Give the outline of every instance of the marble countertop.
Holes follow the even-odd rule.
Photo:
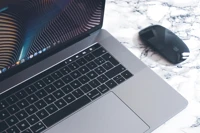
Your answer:
[[[147,65],[155,72],[188,100],[189,104],[187,108],[176,116],[154,131],[153,133],[200,133],[200,1],[198,0],[107,0],[106,5],[104,25],[103,28],[107,30],[114,36],[135,55]],[[176,65],[171,64],[166,61],[155,52],[149,48],[144,46],[138,39],[138,31],[152,24],[158,24],[162,25],[171,30],[179,36],[187,45],[191,51],[190,58],[184,62],[180,64]]]

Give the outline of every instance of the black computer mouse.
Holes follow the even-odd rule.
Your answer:
[[[152,25],[154,26],[150,26],[144,29],[139,32],[139,36],[142,42],[149,46],[159,53],[162,56],[170,62],[174,64],[177,64],[185,60],[189,57],[190,52],[188,48],[184,42],[176,35],[171,31],[159,25]]]

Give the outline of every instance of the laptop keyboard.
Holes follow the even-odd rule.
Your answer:
[[[38,133],[43,131],[79,109],[115,87],[123,82],[133,76],[127,69],[123,66],[100,45],[96,44],[73,56],[31,79],[7,92],[1,95],[3,95],[0,101],[0,133]]]

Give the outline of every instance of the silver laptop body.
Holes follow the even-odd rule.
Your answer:
[[[83,39],[47,58],[7,78],[0,82],[0,89],[1,95],[5,95],[6,93],[22,83],[27,81],[39,74],[80,52],[94,45],[99,44],[128,70],[134,75],[122,83],[111,89],[94,100],[52,125],[41,132],[50,133],[150,133],[182,110],[187,106],[187,101],[169,85],[157,75],[149,68],[128,50],[116,39],[105,30],[99,29]],[[40,128],[38,130],[34,132],[40,132]],[[101,0],[103,4],[106,1]]]

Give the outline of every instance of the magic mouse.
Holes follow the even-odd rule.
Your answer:
[[[147,45],[154,49],[156,51],[167,60],[172,63],[175,64],[177,64],[185,60],[189,57],[190,52],[188,48],[184,42],[176,35],[171,31],[159,25],[152,25],[154,26],[150,26],[144,29],[139,32],[139,36],[142,42]]]

